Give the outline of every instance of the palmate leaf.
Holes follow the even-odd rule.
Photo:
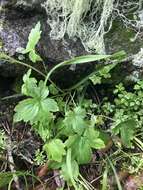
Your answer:
[[[91,148],[98,149],[104,148],[105,146],[104,142],[99,136],[100,132],[96,130],[92,127],[88,127],[90,128],[87,128],[84,134],[84,135],[88,140]]]
[[[86,115],[86,111],[80,107],[75,107],[73,111],[68,111],[66,114],[64,121],[63,121],[66,128],[67,128],[66,131],[69,127],[71,132],[71,129],[75,132],[79,134],[81,134],[83,131],[86,125],[86,123],[84,119]]]
[[[38,103],[35,99],[29,98],[20,102],[19,103],[15,108],[14,111],[16,112],[14,116],[14,122],[18,122],[23,120],[25,122],[29,122],[29,120],[31,124],[32,123],[34,122],[36,117],[37,117],[39,110],[39,101]]]
[[[96,149],[100,149],[105,147],[104,141],[100,138],[99,139],[99,135],[100,133],[93,128],[91,127],[90,127],[86,129],[83,135],[83,136],[77,134],[75,135],[69,136],[69,137],[65,143],[65,145],[67,148],[71,148],[72,154],[73,159],[78,160],[76,161],[80,164],[85,164],[90,162],[92,155],[92,148]]]
[[[112,129],[113,133],[116,134],[120,134],[121,138],[121,139],[123,143],[126,147],[130,147],[132,146],[131,141],[132,141],[134,137],[135,131],[136,125],[137,127],[136,121],[135,121],[131,119],[128,120],[120,123]]]
[[[60,134],[65,136],[68,137],[74,135],[75,133],[72,127],[68,127],[70,126],[64,124],[63,120],[62,119],[58,121],[57,124],[57,129],[58,129]]]
[[[42,122],[47,121],[47,125],[48,124],[48,120],[50,121],[52,118],[52,116],[50,112],[54,112],[58,111],[58,107],[56,102],[55,101],[55,100],[48,98],[45,99],[40,101],[36,101],[38,100],[34,98],[29,98],[27,99],[22,101],[15,107],[14,111],[16,112],[14,116],[14,122],[18,122],[23,120],[25,122],[30,122],[32,124],[39,122],[37,121]]]
[[[43,99],[47,98],[48,94],[49,96],[49,91],[47,86],[45,86],[44,82],[41,80],[38,85],[37,89],[36,90],[36,94],[38,98]]]
[[[19,103],[15,108],[14,122],[18,122],[23,120],[25,122],[30,122],[31,124],[35,124],[38,122],[42,123],[46,122],[48,125],[48,121],[49,123],[53,117],[52,112],[57,112],[59,109],[57,103],[54,99],[48,98],[49,92],[47,85],[46,87],[43,81],[40,81],[37,85],[37,80],[34,78],[30,78],[31,70],[28,70],[27,74],[24,75],[23,79],[24,83],[22,87],[22,92],[24,95],[31,96],[31,98],[29,98],[20,102]]]
[[[77,135],[73,135],[72,137],[71,135],[65,143],[65,145],[67,148],[71,148],[72,154],[72,158],[76,160],[80,164],[85,164],[90,162],[92,154],[92,152],[88,139],[85,137],[84,137]]]
[[[66,152],[65,151],[65,146],[63,142],[59,139],[53,139],[53,140],[48,143],[47,142],[44,146],[44,149],[46,152],[49,159],[50,160],[60,162],[62,162],[63,154],[64,156]]]
[[[41,100],[41,104],[42,110],[46,112],[48,110],[50,112],[55,112],[59,111],[59,109],[57,103],[54,99],[50,98],[48,98],[44,99],[42,102]]]
[[[27,96],[34,97],[35,97],[37,86],[37,80],[34,78],[30,77],[31,73],[31,69],[29,69],[25,75],[24,73],[23,80],[24,84],[23,84],[21,89],[22,93],[23,94]]]
[[[40,99],[44,99],[49,95],[49,91],[47,86],[45,85],[43,81],[40,81],[37,85],[37,80],[35,78],[31,77],[30,78],[31,73],[31,69],[29,69],[27,73],[23,76],[23,80],[24,84],[22,86],[22,94],[27,95],[25,96],[30,96],[34,98]]]
[[[90,162],[92,157],[92,152],[91,147],[87,138],[84,137],[78,138],[76,142],[75,140],[74,147],[72,154],[76,156],[75,157],[78,163],[81,164],[85,164]]]

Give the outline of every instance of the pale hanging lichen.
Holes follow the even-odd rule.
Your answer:
[[[97,7],[89,16],[90,18],[90,22],[88,22],[81,27],[79,31],[79,36],[82,41],[84,46],[87,51],[91,51],[99,53],[105,53],[105,49],[104,38],[105,34],[109,31],[112,24],[112,19],[110,19],[113,10],[114,0],[103,0],[101,4],[101,1],[98,1],[98,3],[100,2]],[[98,16],[98,13],[100,10],[100,14]],[[96,17],[95,21],[94,18],[95,17]],[[93,16],[94,14],[94,17]]]
[[[61,0],[46,0],[46,2],[42,5],[46,10],[48,17],[48,21],[47,21],[51,28],[51,30],[50,35],[52,39],[61,39],[66,35],[64,34],[68,34],[69,38],[79,37],[84,46],[86,50],[90,52],[105,53],[104,40],[104,36],[108,30],[110,26],[110,24],[107,25],[108,21],[111,22],[110,17],[113,10],[114,2],[116,0]],[[106,26],[106,31],[105,29]]]
[[[139,52],[133,56],[133,65],[139,67],[137,68],[142,68],[143,70],[143,48],[141,48]]]
[[[13,2],[18,6],[31,7],[29,8],[35,7],[37,8],[41,3],[46,11],[47,15],[47,23],[50,25],[51,29],[50,35],[51,39],[57,40],[64,39],[63,41],[65,41],[67,35],[71,40],[79,38],[81,41],[84,47],[88,52],[101,53],[106,53],[105,42],[105,36],[112,27],[112,23],[115,19],[120,20],[125,27],[133,29],[135,32],[135,36],[130,40],[134,41],[140,36],[140,32],[142,29],[143,24],[142,20],[143,10],[143,0],[125,0],[127,1],[121,0],[14,0]],[[2,0],[4,2],[6,1]]]
[[[138,14],[142,12],[142,0],[133,0],[135,1],[129,0],[125,1],[121,0],[46,0],[42,5],[45,9],[47,13],[47,21],[51,28],[50,37],[55,40],[63,39],[67,34],[70,39],[80,38],[83,45],[88,52],[101,53],[106,53],[104,38],[106,33],[111,29],[113,20],[115,19],[120,20],[125,27],[133,29],[135,32],[135,36],[134,41],[138,36],[141,29],[140,15]]]

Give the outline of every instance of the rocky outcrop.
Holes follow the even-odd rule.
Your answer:
[[[67,38],[66,40],[51,40],[49,35],[50,31],[50,27],[47,22],[47,16],[45,12],[40,5],[45,0],[16,0],[10,1],[6,0],[2,0],[1,6],[3,5],[1,10],[0,19],[1,28],[0,31],[0,44],[1,48],[0,51],[3,51],[9,55],[17,58],[20,55],[16,52],[18,48],[25,47],[27,43],[28,37],[30,31],[36,24],[40,20],[42,28],[42,36],[40,41],[37,47],[37,51],[41,56],[45,62],[48,66],[70,58],[76,56],[88,54],[84,49],[79,39],[73,40]],[[136,54],[140,49],[142,43],[141,39],[135,41],[131,41],[136,34],[132,31],[128,30],[120,25],[121,24],[117,22],[109,34],[107,35],[105,40],[106,44],[107,53],[112,53],[121,50],[125,50],[129,55]],[[0,61],[0,76],[13,77],[23,73],[24,68],[20,65],[15,65],[10,64],[5,61]],[[124,62],[124,71],[123,73],[127,72],[126,74],[127,76],[132,74],[132,72],[136,71],[136,66],[133,66],[131,62],[127,64]],[[81,77],[84,72],[90,71],[89,65],[84,67],[77,67],[76,72]],[[64,72],[61,74],[62,77],[67,76],[64,80],[67,80],[67,77],[70,78],[70,75]],[[68,72],[73,76],[73,70]],[[117,73],[116,76],[120,76]]]
[[[20,8],[30,11],[28,10],[40,9],[41,3],[42,3],[46,0],[1,0],[0,4],[1,4],[2,7],[9,8],[15,8],[20,7],[18,8],[22,7]]]
[[[77,41],[67,39],[66,41],[64,40],[51,40],[49,36],[50,28],[47,22],[47,18],[46,14],[42,11],[38,12],[34,10],[30,11],[24,10],[18,7],[19,8],[8,9],[8,8],[2,11],[0,17],[0,22],[2,23],[2,27],[0,31],[0,40],[2,44],[1,52],[2,51],[3,51],[11,56],[16,56],[17,54],[17,49],[22,48],[20,47],[25,47],[27,43],[29,33],[31,30],[36,24],[39,20],[41,23],[42,36],[37,48],[38,52],[45,61],[46,64],[52,63],[56,63],[70,58],[74,56],[82,55],[87,53],[84,49],[80,41],[76,40]],[[5,62],[1,62],[0,65],[1,69],[0,70],[0,75],[8,73],[7,74],[9,77],[12,73],[12,75],[17,74],[17,70],[11,68],[12,66],[10,67],[10,71],[9,72],[6,68],[6,73],[4,72],[5,68]]]

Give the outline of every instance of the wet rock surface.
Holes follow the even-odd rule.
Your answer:
[[[1,0],[1,6],[6,7],[12,8],[21,7],[26,10],[32,9],[31,10],[40,8],[41,3],[42,3],[46,0],[9,0],[11,1],[7,0]]]
[[[53,65],[61,61],[66,60],[72,57],[82,55],[88,54],[84,49],[83,45],[81,44],[80,40],[71,40],[67,38],[66,40],[51,40],[49,35],[50,31],[50,27],[47,22],[47,16],[45,12],[41,7],[42,0],[38,1],[36,0],[30,1],[26,0],[22,1],[13,0],[13,1],[4,0],[1,4],[3,5],[0,16],[0,22],[1,26],[0,33],[0,37],[1,51],[3,51],[9,55],[17,58],[19,54],[17,53],[17,49],[26,46],[28,39],[28,35],[31,30],[36,24],[39,20],[41,23],[42,37],[37,47],[37,51],[41,56],[45,62],[46,65]],[[120,24],[116,23],[111,32],[107,35],[105,40],[106,44],[107,53],[113,53],[120,50],[125,50],[129,55],[136,54],[140,49],[142,45],[142,39],[132,42],[131,40],[135,35],[133,32],[129,31],[125,28],[121,28]],[[17,77],[18,75],[22,75],[25,70],[21,65],[10,64],[5,61],[0,60],[0,76],[9,77]],[[90,72],[90,64],[85,64],[85,66],[80,66],[76,67],[76,70],[71,70],[67,74],[67,68],[66,71],[62,71],[60,78],[64,78],[63,83],[67,80],[67,76],[70,81],[73,81],[74,75],[79,76],[76,78],[79,78]],[[116,76],[121,76],[117,74],[117,72],[121,73],[124,68],[123,73],[127,76],[132,74],[132,73],[137,70],[137,66],[133,66],[131,61],[123,63],[119,70],[116,71]],[[139,68],[138,71],[140,75],[142,75],[142,69]],[[25,62],[29,64],[29,60]],[[59,76],[56,76],[58,81]]]
[[[72,56],[76,56],[86,54],[86,53],[83,47],[80,42],[81,41],[73,41],[69,40],[65,41],[61,40],[51,41],[50,37],[49,36],[50,28],[46,21],[47,16],[43,12],[39,12],[39,13],[34,11],[30,12],[25,11],[22,9],[19,8],[15,9],[5,9],[0,16],[0,20],[2,23],[2,27],[0,31],[0,38],[2,45],[2,51],[3,51],[11,56],[15,56],[17,53],[17,49],[23,47],[25,47],[27,43],[29,33],[34,26],[35,26],[38,21],[40,21],[42,26],[41,28],[42,32],[42,36],[37,48],[38,53],[40,54],[45,61],[46,65],[50,62],[54,63],[62,61],[71,58]],[[1,62],[0,66],[4,68],[0,70],[2,71],[0,74],[2,74],[4,69],[5,69],[5,66],[4,62]],[[9,72],[9,75],[11,75],[11,67]],[[15,69],[15,74],[17,73]],[[14,76],[14,72],[12,72],[13,74]]]
[[[130,55],[135,54],[139,51],[141,47],[143,47],[143,38],[142,36],[143,32],[141,32],[141,30],[139,35],[136,34],[138,33],[134,31],[134,30],[125,26],[124,26],[122,22],[118,20],[119,21],[114,22],[111,31],[106,35],[105,40],[106,48],[107,52],[112,53],[110,52],[115,52],[120,50],[124,50]]]

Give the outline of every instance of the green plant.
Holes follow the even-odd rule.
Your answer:
[[[143,159],[142,155],[135,155],[131,157],[131,166],[129,168],[130,172],[133,173],[138,173],[142,170],[143,164]]]
[[[27,190],[28,188],[28,186],[26,176],[28,177],[32,177],[42,185],[43,189],[45,189],[45,187],[42,181],[37,177],[27,172],[24,172],[19,171],[15,172],[1,172],[0,175],[0,188],[6,188],[4,187],[8,186],[7,189],[10,190],[11,190],[12,186],[12,182],[14,181],[14,177],[16,176],[21,177],[23,177],[25,184]]]
[[[46,159],[44,158],[46,158],[44,154],[44,151],[40,151],[40,149],[38,149],[35,153],[35,160],[34,160],[37,165],[43,165],[44,164]]]
[[[60,63],[51,69],[47,74],[44,80],[37,81],[36,78],[32,77],[32,71],[30,68],[27,72],[23,77],[23,84],[21,89],[21,93],[27,97],[27,98],[19,102],[15,109],[14,122],[24,121],[30,123],[34,131],[42,138],[43,142],[43,149],[41,153],[37,152],[35,161],[42,163],[46,160],[45,159],[49,161],[49,167],[59,169],[61,170],[61,174],[68,184],[74,186],[75,190],[79,188],[78,182],[79,170],[79,165],[89,163],[92,159],[92,151],[95,149],[100,149],[105,147],[104,136],[102,132],[98,128],[97,121],[96,116],[88,106],[90,104],[82,104],[82,102],[75,101],[74,98],[70,98],[70,103],[67,103],[66,96],[64,99],[63,96],[64,92],[60,90],[52,84],[46,85],[54,71],[60,67],[67,65],[78,64],[95,61],[113,59],[118,61],[122,57],[126,54],[123,52],[119,52],[118,54],[110,55],[92,55],[82,56]],[[40,59],[31,57],[30,54],[35,48],[36,44],[39,40],[40,34],[39,22],[31,32],[29,36],[28,44],[26,47],[25,53],[29,53],[30,59],[34,62]],[[90,80],[95,83],[92,76],[96,79],[95,73],[98,73],[98,77],[101,79],[110,77],[109,72],[116,64],[111,65],[107,65],[99,70],[90,74],[90,75],[81,81],[78,85],[83,84],[83,80],[84,81]],[[44,152],[46,154],[46,158],[42,156]]]
[[[42,32],[40,29],[41,25],[39,21],[36,25],[31,31],[28,38],[28,42],[26,48],[22,50],[22,52],[20,53],[27,54],[28,52],[29,56],[29,59],[33,62],[35,63],[37,61],[42,61],[41,57],[37,54],[35,49],[37,44],[39,41],[41,36],[41,32]]]
[[[95,74],[88,78],[92,81],[92,82],[95,86],[97,84],[101,84],[101,83],[103,79],[107,79],[111,77],[110,71],[118,64],[116,63],[109,65],[105,65],[103,68],[99,69],[98,73]]]
[[[108,170],[107,165],[103,174],[102,186],[102,190],[107,190],[108,186]]]
[[[76,164],[75,168],[78,168],[78,164],[82,164],[89,163],[92,157],[92,149],[97,149],[104,148],[104,144],[103,140],[99,137],[100,133],[95,127],[91,119],[87,114],[85,109],[74,105],[63,113],[63,110],[59,110],[58,104],[54,98],[48,97],[49,93],[48,86],[45,86],[43,81],[38,82],[35,78],[30,77],[31,71],[30,69],[23,77],[24,84],[22,86],[22,93],[27,96],[32,98],[28,98],[20,102],[15,108],[14,122],[18,122],[21,121],[30,122],[33,128],[40,136],[44,142],[43,149],[46,153],[47,159],[53,163],[54,161],[54,167],[61,168],[61,172],[64,179],[70,179],[66,181],[71,181],[70,185],[71,184],[75,186],[71,177],[71,175],[76,176],[72,169],[69,173],[65,173],[65,167],[69,167],[66,161],[67,154],[70,149],[71,153],[71,165]],[[64,117],[58,117],[58,112],[61,112]],[[78,173],[78,169],[76,172]]]
[[[115,135],[120,134],[121,139],[123,144],[128,147],[132,147],[132,141],[139,130],[143,131],[142,130],[143,120],[143,114],[142,110],[143,104],[143,81],[138,81],[134,86],[132,91],[127,91],[121,82],[119,85],[117,85],[115,90],[114,91],[115,96],[116,96],[113,102],[113,103],[106,101],[105,102],[102,106],[102,110],[106,116],[112,118],[112,123],[110,120],[111,130],[112,134]]]

